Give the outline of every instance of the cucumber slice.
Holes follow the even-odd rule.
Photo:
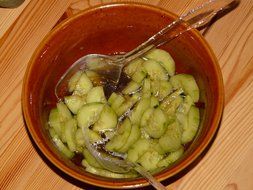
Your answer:
[[[121,116],[131,109],[134,105],[140,98],[140,94],[139,93],[135,93],[132,97],[128,98],[123,104],[118,107],[114,109],[117,115],[120,116]]]
[[[49,122],[48,122],[50,127],[52,127],[57,135],[61,138],[62,136],[64,123],[60,121],[60,118],[59,113],[57,108],[55,108],[51,110],[49,116]]]
[[[150,140],[151,144],[151,148],[155,150],[157,152],[162,155],[166,153],[166,151],[164,151],[162,147],[161,147],[159,143],[159,139],[152,139]]]
[[[151,81],[151,91],[153,96],[157,97],[159,95],[160,81],[158,80],[153,80],[155,81]]]
[[[159,102],[157,98],[155,96],[151,96],[150,101],[150,107],[151,107],[155,108],[159,106]]]
[[[164,157],[157,152],[153,150],[149,150],[143,154],[138,160],[137,162],[141,164],[146,170],[151,171],[157,169],[157,165],[159,161]]]
[[[88,127],[94,124],[99,118],[101,112],[104,106],[104,104],[100,103],[89,103],[87,104],[86,104],[79,110],[77,114],[77,118],[78,126],[82,128],[83,127]]]
[[[60,121],[64,122],[65,121],[71,119],[72,117],[71,113],[68,108],[63,102],[59,102],[58,104],[57,102],[57,108],[59,115],[59,117]]]
[[[106,145],[105,148],[110,151],[116,151],[116,152],[120,150],[125,144],[126,143],[131,131],[131,123],[129,119],[127,118],[126,118],[121,125],[118,131],[118,135],[117,133]]]
[[[90,166],[92,166],[96,168],[103,168],[96,160],[89,152],[87,149],[84,149],[83,151],[83,155],[86,160]]]
[[[183,88],[184,92],[189,95],[190,95],[192,99],[194,102],[198,102],[199,98],[199,89],[197,84],[193,76],[188,74],[179,74],[170,78],[170,81],[174,89],[176,89]]]
[[[85,95],[86,94],[92,89],[93,85],[91,81],[87,76],[85,73],[82,73],[81,77],[80,78],[76,84],[73,94],[81,95]]]
[[[119,152],[120,152],[124,153],[128,151],[129,147],[136,142],[139,138],[141,134],[140,130],[138,125],[133,125],[131,129],[130,135],[129,136],[126,142],[119,150]]]
[[[106,105],[103,108],[103,109],[97,122],[94,124],[93,129],[95,131],[101,132],[110,130],[114,129],[117,125],[117,116],[113,109],[110,106]]]
[[[75,119],[71,119],[67,121],[66,120],[65,127],[65,131],[64,131],[66,139],[66,144],[67,142],[68,147],[72,152],[76,151],[77,143],[76,145],[75,136],[77,128],[77,123]]]
[[[133,125],[134,124],[138,124],[140,123],[140,119],[147,108],[148,109],[150,106],[150,98],[142,98],[137,104],[131,113],[129,119],[130,117],[130,119]]]
[[[183,98],[179,95],[183,92],[182,89],[179,89],[168,96],[161,102],[160,107],[168,116],[170,115],[174,115],[176,111],[179,106],[183,101]]]
[[[106,100],[103,88],[102,86],[96,86],[98,87],[94,87],[88,92],[87,97],[86,99],[87,103],[97,102],[106,103]]]
[[[147,110],[146,110],[143,115],[141,121],[141,126],[150,137],[155,138],[160,138],[164,133],[166,129],[166,122],[167,120],[166,116],[160,108],[155,108],[157,109],[151,108]]]
[[[131,78],[132,78],[132,80],[138,83],[141,83],[146,76],[148,74],[144,71],[143,70],[142,66],[141,68],[137,69],[137,71],[133,74]]]
[[[59,151],[68,158],[72,158],[74,155],[74,153],[70,151],[67,147],[68,146],[65,146],[58,136],[59,135],[55,135],[52,139],[56,146]]]
[[[160,167],[167,167],[172,164],[180,158],[181,158],[182,154],[183,156],[184,150],[182,146],[181,148],[174,152],[172,152],[165,158],[158,162],[157,166]]]
[[[178,150],[180,148],[181,148],[182,129],[176,121],[168,126],[166,131],[164,135],[159,139],[159,143],[162,148],[165,152],[172,152]]]
[[[182,143],[184,144],[189,142],[192,141],[196,134],[199,126],[200,120],[199,109],[197,107],[193,106],[191,106],[191,107],[188,114],[188,125],[184,125],[183,128],[184,130],[182,136]]]
[[[112,105],[111,103],[111,107],[116,113],[118,112],[116,112],[121,105],[122,105],[125,100],[126,99],[122,96],[118,94],[117,95],[117,99],[116,97],[115,101],[113,101]]]
[[[195,104],[194,103],[191,97],[192,96],[187,95],[186,96],[183,101],[180,105],[177,110],[178,113],[187,114],[189,111],[191,106]]]
[[[66,96],[64,97],[64,101],[68,108],[73,114],[77,114],[78,110],[85,104],[85,101],[83,97],[76,95],[72,95],[70,96]]]
[[[147,79],[144,79],[143,83],[142,92],[142,97],[145,98],[149,98],[151,95],[151,82],[149,78],[145,78]]]
[[[114,91],[110,96],[108,100],[109,105],[112,105],[115,100],[116,100],[118,96]]]
[[[173,59],[169,53],[168,52],[161,49],[154,49],[150,51],[145,55],[146,58],[155,60],[156,61],[160,63],[166,70],[170,76],[173,76],[175,73],[175,63]]]
[[[132,162],[136,162],[139,158],[140,157],[149,149],[150,145],[149,141],[146,139],[140,139],[134,143],[130,148],[128,151],[127,156],[127,160],[131,161]]]
[[[151,80],[168,80],[168,77],[167,73],[161,65],[157,62],[153,60],[148,60],[144,62],[143,66],[145,69],[145,70],[150,77]]]
[[[127,85],[122,91],[123,94],[132,94],[138,91],[141,86],[140,84],[134,81],[130,81]]]
[[[125,68],[124,66],[124,72],[130,77],[134,74],[139,67],[141,67],[141,66],[144,61],[144,60],[140,58],[136,58],[138,59],[135,59],[129,63]]]
[[[107,170],[102,169],[93,167],[90,165],[88,163],[84,158],[82,161],[82,165],[84,166],[86,171],[92,173],[96,175],[103,176],[105,177],[114,179],[119,178],[133,178],[139,176],[136,173],[130,172],[122,174],[118,173],[111,172]]]
[[[159,81],[160,85],[159,86],[159,90],[158,97],[159,101],[161,101],[167,96],[168,96],[171,92],[172,94],[173,88],[170,82],[168,81]]]
[[[81,128],[78,128],[76,132],[75,138],[76,142],[79,147],[85,146],[85,142],[82,130]],[[98,142],[102,140],[102,137],[96,132],[92,130],[88,129],[89,142],[90,141],[91,143],[95,143]]]
[[[76,85],[80,78],[82,74],[82,71],[79,71],[75,73],[70,79],[68,83],[68,90],[69,92],[73,92],[75,89]]]

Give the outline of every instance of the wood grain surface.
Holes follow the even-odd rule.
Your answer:
[[[35,147],[26,130],[22,115],[21,102],[22,79],[28,62],[35,49],[43,38],[58,21],[65,11],[70,15],[88,7],[109,2],[117,2],[112,0],[27,0],[19,9],[0,9],[0,135],[0,189],[99,189],[78,182],[62,173],[46,160],[39,150]],[[179,190],[253,190],[253,184],[253,102],[253,0],[242,0],[237,8],[216,21],[202,32],[217,56],[222,70],[225,87],[225,108],[219,130],[211,146],[202,159],[199,159],[189,171],[171,180],[167,184],[168,189]],[[140,0],[137,2],[152,4],[179,14],[205,1],[203,0]]]

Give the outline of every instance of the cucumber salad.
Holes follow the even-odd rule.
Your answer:
[[[89,152],[85,146],[84,135],[88,136],[91,142],[98,150],[139,164],[147,170],[152,173],[159,171],[171,165],[183,156],[185,149],[185,145],[193,140],[198,130],[200,119],[199,109],[194,104],[199,101],[199,89],[193,76],[188,74],[175,74],[175,63],[169,53],[160,49],[153,49],[143,56],[132,61],[123,69],[124,74],[127,78],[128,82],[119,90],[106,94],[104,85],[95,81],[97,74],[92,71],[79,71],[73,75],[69,81],[68,86],[69,95],[64,97],[64,100],[57,103],[55,108],[50,110],[48,125],[49,133],[58,150],[66,157],[73,160],[78,155],[80,159],[80,163],[86,171],[99,175],[114,178],[126,178],[139,176],[135,171],[122,174],[109,171],[102,167]],[[84,134],[83,127],[87,128],[87,134]]]

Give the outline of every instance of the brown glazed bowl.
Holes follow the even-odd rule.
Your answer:
[[[89,9],[82,12],[66,20],[51,31],[41,43],[32,57],[28,66],[24,79],[22,95],[22,101],[23,111],[28,130],[36,144],[42,152],[54,165],[67,174],[83,182],[97,186],[112,188],[134,188],[148,185],[148,182],[142,177],[131,179],[113,179],[94,175],[86,171],[61,155],[52,142],[46,129],[48,117],[50,109],[54,106],[57,100],[54,94],[54,89],[57,82],[70,65],[84,55],[92,53],[109,54],[128,52],[176,18],[176,15],[161,9],[143,4],[123,3],[109,4]],[[176,73],[189,73],[194,76],[200,88],[201,114],[201,124],[200,129],[195,139],[188,148],[182,158],[170,167],[156,174],[155,177],[160,181],[171,177],[184,169],[192,163],[205,149],[217,130],[223,109],[223,101],[224,97],[223,84],[221,72],[216,58],[210,47],[197,30],[191,30],[184,34],[180,37],[161,47],[163,49],[170,52],[176,63]]]

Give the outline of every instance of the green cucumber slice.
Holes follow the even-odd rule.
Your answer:
[[[122,147],[123,147],[127,140],[130,134],[131,130],[131,123],[129,119],[127,118],[126,118],[121,125],[122,126],[119,126],[118,134],[117,134],[106,144],[105,148],[110,151],[114,151],[118,152],[121,148]]]
[[[93,129],[95,131],[102,132],[114,129],[117,125],[117,116],[113,109],[110,106],[106,105],[103,108],[103,109],[97,122],[94,124]]]
[[[75,138],[76,142],[79,147],[85,146],[85,142],[82,130],[81,128],[78,128],[76,132]],[[102,137],[96,132],[90,129],[88,129],[89,142],[90,141],[92,143],[98,142],[102,140]]]
[[[141,126],[148,135],[153,138],[160,138],[164,133],[166,129],[166,123],[167,119],[166,116],[160,108],[155,108],[157,109],[151,108],[147,110],[146,110],[143,115],[141,119]]]
[[[77,128],[77,123],[75,119],[71,119],[67,121],[66,120],[65,127],[65,131],[64,131],[66,139],[66,144],[67,142],[68,147],[72,152],[76,151],[77,144],[76,143],[75,136]]]
[[[160,85],[159,86],[159,90],[158,97],[159,101],[161,101],[173,91],[173,88],[170,82],[168,81],[159,81]]]
[[[148,109],[150,106],[150,98],[142,98],[137,104],[131,113],[130,112],[130,117],[129,117],[132,123],[134,124],[138,124],[140,123],[140,119],[147,108]]]
[[[159,143],[162,148],[165,152],[172,152],[178,150],[180,148],[181,148],[182,129],[181,128],[177,122],[175,122],[169,125],[168,126],[166,131],[159,140]]]
[[[78,82],[82,74],[82,71],[79,71],[75,73],[70,79],[68,83],[68,90],[69,92],[73,92],[75,90],[77,82]]]
[[[159,101],[155,96],[151,96],[150,101],[150,107],[151,107],[155,108],[159,106]]]
[[[150,51],[145,55],[144,56],[149,59],[152,59],[160,63],[166,70],[170,76],[173,76],[175,73],[175,63],[173,59],[169,53],[168,52],[161,49],[154,49]]]
[[[93,85],[91,81],[87,76],[85,73],[82,73],[81,77],[80,78],[76,84],[75,87],[73,94],[81,95],[85,95],[86,94],[92,89]]]
[[[111,107],[116,113],[118,112],[116,112],[121,105],[122,105],[125,100],[126,99],[122,96],[118,94],[117,93],[117,98],[112,102]]]
[[[137,71],[133,74],[131,78],[132,78],[132,80],[138,83],[141,83],[146,76],[148,74],[143,70],[142,66],[141,68],[137,69]]]
[[[127,85],[122,91],[123,94],[132,94],[138,91],[141,86],[140,84],[134,81],[130,81]]]
[[[172,164],[180,158],[181,158],[182,154],[183,156],[184,150],[182,146],[181,148],[175,151],[176,152],[171,152],[167,157],[159,161],[157,165],[159,167],[167,167]]]
[[[145,98],[149,98],[151,95],[151,82],[149,78],[145,78],[143,82],[142,91],[141,91],[142,93],[142,97]]]
[[[130,148],[128,151],[127,156],[127,160],[131,161],[132,162],[136,162],[139,158],[140,157],[149,149],[150,145],[149,141],[146,139],[140,139],[134,143]]]
[[[86,104],[79,110],[77,114],[77,118],[78,126],[82,128],[83,127],[88,127],[94,124],[99,118],[101,112],[104,106],[104,104],[100,103],[89,103],[87,104]]]
[[[60,121],[60,118],[59,113],[57,108],[55,108],[51,110],[49,116],[49,123],[48,121],[49,126],[53,128],[56,134],[61,138],[62,138],[63,131],[64,127],[63,128],[64,124],[64,123]]]
[[[126,67],[125,66],[123,71],[130,77],[134,74],[139,67],[141,67],[141,66],[144,61],[144,60],[140,58],[136,58],[138,59],[135,59],[129,63],[128,64]]]
[[[195,136],[197,132],[200,121],[200,116],[198,107],[192,106],[191,107],[188,114],[188,125],[184,125],[183,128],[184,130],[182,136],[182,143],[184,143],[184,144],[189,142],[192,141]]]
[[[84,149],[83,151],[83,155],[86,160],[90,166],[97,168],[103,168],[96,160],[89,152],[87,149]]]
[[[176,89],[183,88],[184,92],[189,95],[190,95],[192,99],[194,102],[198,102],[199,98],[199,89],[197,84],[193,76],[188,74],[179,74],[170,78],[170,81],[174,89]]]
[[[60,139],[58,136],[59,135],[55,135],[52,139],[56,146],[59,151],[68,158],[72,158],[74,155],[74,153],[70,151],[66,145],[64,145],[64,144]]]
[[[58,104],[57,102],[57,109],[59,114],[59,118],[61,122],[62,121],[63,122],[72,118],[72,115],[68,108],[63,102],[59,102]]]
[[[119,150],[119,152],[120,152],[124,153],[128,151],[129,147],[136,142],[139,138],[141,134],[140,130],[138,125],[133,125],[131,129],[130,135],[129,136],[126,142]]]
[[[135,93],[134,95],[129,98],[122,104],[118,107],[114,109],[117,115],[120,116],[121,116],[131,109],[134,105],[140,98],[140,94],[139,93]]]
[[[159,154],[159,153],[154,150],[149,150],[143,154],[137,161],[139,163],[147,170],[150,171],[157,169],[157,165],[159,161],[163,158],[163,156]]]
[[[73,114],[77,114],[78,110],[86,103],[83,97],[76,95],[72,95],[70,96],[66,96],[64,97],[64,101],[68,108]]]
[[[168,76],[167,73],[161,65],[157,62],[153,60],[148,60],[143,63],[143,68],[144,66],[145,70],[150,77],[151,80],[168,80]]]
[[[98,87],[94,87],[88,92],[87,97],[86,99],[87,103],[97,102],[106,103],[106,100],[103,88],[102,86],[96,86]]]

